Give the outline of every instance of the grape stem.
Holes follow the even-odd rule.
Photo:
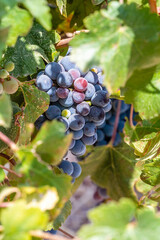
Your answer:
[[[7,160],[14,166],[16,165],[16,161],[12,158],[6,154],[2,153],[0,153],[0,156],[6,159]]]
[[[10,147],[13,151],[17,151],[18,149],[17,145],[10,139],[0,131],[0,139]]]
[[[157,7],[156,0],[149,0],[150,9],[152,13],[157,13]]]
[[[73,236],[67,232],[60,228],[58,230],[67,236],[71,238],[74,238],[74,236]]]
[[[2,165],[0,165],[0,169],[1,168],[11,173],[20,178],[23,176],[20,174],[18,174],[14,171],[5,167]]]
[[[33,230],[35,231],[30,231],[31,236],[39,238],[44,239],[44,238],[50,240],[68,240],[68,238],[63,237],[59,235],[55,235],[48,233],[38,230]],[[78,240],[78,238],[71,238],[74,240]]]
[[[116,137],[118,124],[119,123],[119,119],[121,106],[121,102],[122,101],[118,100],[118,104],[117,109],[116,116],[115,120],[113,133],[110,143],[111,144],[113,145],[114,142]]]
[[[134,108],[133,110],[133,104],[131,104],[130,113],[129,121],[131,129],[132,128],[134,127],[133,122],[133,112]]]

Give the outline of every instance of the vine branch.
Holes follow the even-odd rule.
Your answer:
[[[6,159],[7,160],[14,166],[16,165],[16,161],[12,158],[6,154],[2,153],[0,153],[0,156]]]
[[[0,165],[0,169],[1,168],[11,173],[20,178],[23,176],[20,174],[18,174],[14,171],[5,167],[2,165]]]
[[[74,238],[74,236],[73,236],[67,232],[60,228],[58,230],[67,236],[71,238]]]
[[[18,149],[18,148],[15,143],[4,134],[0,131],[0,139],[10,147],[13,151],[17,151]]]
[[[157,7],[156,0],[149,0],[150,9],[152,13],[157,13]]]
[[[30,234],[34,237],[45,239],[50,240],[67,240],[69,239],[58,235],[55,235],[48,233],[38,230],[34,230],[36,231],[31,231]],[[74,240],[78,240],[78,238],[71,238]]]
[[[113,134],[110,142],[112,145],[114,143],[116,136],[117,130],[119,119],[121,106],[121,102],[122,101],[118,100],[118,103],[116,115],[114,126]]]
[[[129,119],[130,127],[133,128],[134,127],[133,122],[133,113],[134,109],[133,108],[133,104],[131,104],[130,113]]]

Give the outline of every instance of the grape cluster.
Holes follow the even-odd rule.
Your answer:
[[[6,92],[8,94],[14,94],[18,89],[18,82],[15,78],[11,78],[9,75],[9,72],[13,71],[15,66],[14,67],[14,63],[10,61],[5,64],[3,69],[0,69],[0,94],[3,94],[1,93]]]
[[[37,87],[41,90],[46,92],[50,97],[50,105],[46,112],[37,120],[35,124],[39,129],[45,120],[51,120],[56,119],[59,121],[64,123],[66,128],[66,134],[72,133],[73,137],[72,142],[69,149],[73,155],[78,156],[82,156],[86,151],[86,145],[92,145],[96,143],[97,139],[97,127],[105,122],[105,113],[109,111],[111,107],[111,103],[109,100],[109,95],[107,90],[102,88],[102,74],[101,70],[97,67],[92,69],[86,73],[82,73],[80,69],[76,65],[70,61],[69,56],[66,56],[58,62],[52,62],[46,65],[45,70],[38,73],[37,78],[35,83]]]
[[[106,121],[99,126],[98,125],[97,136],[97,141],[95,144],[95,146],[99,146],[108,144],[113,134],[114,126],[116,115],[118,103],[118,100],[114,99],[111,99],[112,105],[111,109],[106,113],[105,117]],[[126,120],[126,116],[129,120],[130,112],[130,105],[125,103],[124,101],[121,101],[121,105],[120,112],[119,121],[116,135],[114,143],[114,146],[116,146],[121,142],[121,138],[120,134],[123,130]],[[135,117],[137,113],[133,112],[133,124],[136,124],[135,120],[134,122],[134,117]]]

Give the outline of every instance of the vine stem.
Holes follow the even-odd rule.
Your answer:
[[[0,153],[0,156],[6,159],[14,166],[16,165],[16,161],[12,158],[6,154],[2,153]]]
[[[60,228],[58,230],[67,236],[71,238],[74,238],[74,236],[73,236],[67,232]]]
[[[116,116],[115,120],[113,133],[110,143],[113,145],[114,142],[116,137],[117,130],[119,119],[121,106],[121,102],[122,101],[118,100],[118,104],[117,109]]]
[[[133,113],[134,109],[133,108],[133,104],[131,104],[130,113],[129,119],[130,127],[133,128],[134,127],[133,122]]]
[[[152,13],[157,13],[157,7],[156,0],[149,0],[150,9]]]
[[[13,151],[17,151],[18,149],[17,145],[10,139],[4,134],[0,131],[0,139],[10,147]]]
[[[0,165],[0,169],[1,168],[11,173],[20,178],[23,176],[20,174],[18,174],[14,171],[5,167],[2,165]]]
[[[69,239],[61,236],[55,235],[38,230],[34,230],[36,231],[30,231],[30,234],[34,237],[45,239],[52,240],[67,240]],[[74,240],[78,240],[78,238],[71,238]]]

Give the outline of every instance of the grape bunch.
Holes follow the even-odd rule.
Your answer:
[[[3,94],[1,93],[6,92],[8,94],[14,94],[18,89],[18,81],[16,79],[9,76],[9,72],[13,71],[15,66],[13,62],[10,61],[5,64],[3,69],[0,69],[0,94]]]
[[[97,139],[97,127],[105,122],[105,113],[109,111],[111,107],[111,103],[109,100],[109,95],[107,90],[102,88],[102,72],[98,67],[94,68],[84,74],[75,64],[71,62],[69,56],[66,56],[58,62],[52,62],[46,65],[45,70],[38,73],[35,83],[38,88],[39,89],[46,92],[50,97],[50,105],[46,112],[36,121],[35,125],[36,125],[39,129],[45,120],[51,120],[56,119],[59,121],[64,123],[66,128],[66,134],[72,133],[73,137],[72,142],[69,148],[72,154],[79,157],[85,154],[86,150],[86,145],[92,145],[96,143]]]

